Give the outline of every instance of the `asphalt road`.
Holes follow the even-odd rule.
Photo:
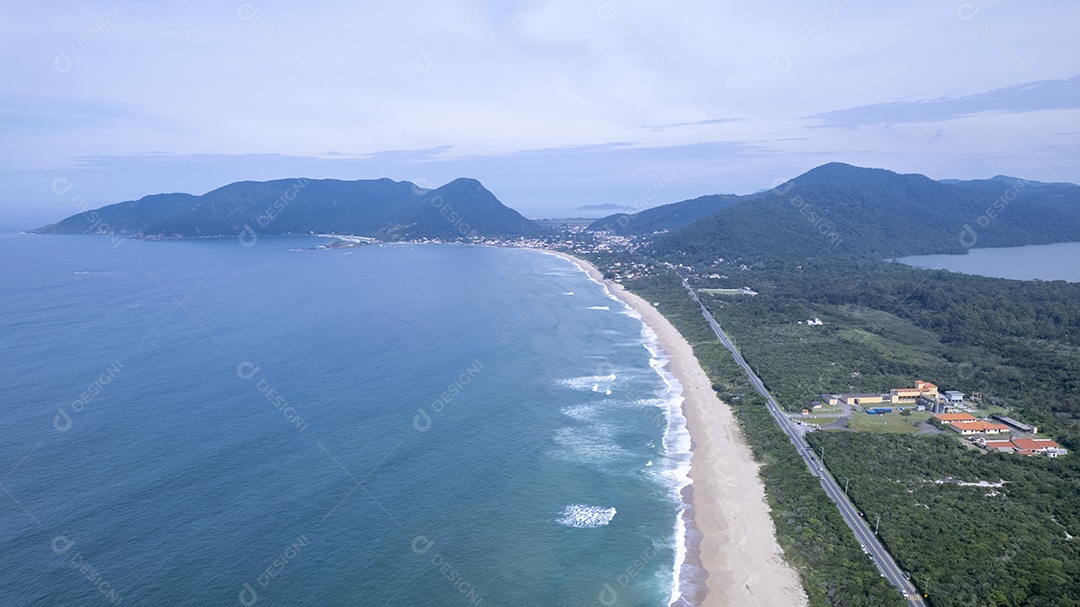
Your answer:
[[[688,283],[684,279],[683,284],[700,307],[704,316],[718,337],[747,375],[753,385],[767,400],[769,411],[803,458],[812,474],[818,477],[829,498],[836,504],[840,512],[860,543],[866,550],[884,577],[902,593],[907,595],[909,604],[926,607],[925,602],[911,583],[903,576],[902,571],[877,538],[865,519],[859,513],[836,480],[822,464],[818,457],[767,389],[762,381],[751,368]]]

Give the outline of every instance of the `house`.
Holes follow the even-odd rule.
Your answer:
[[[994,451],[1008,453],[1012,453],[1015,448],[1011,440],[999,440],[997,441],[984,441],[980,444],[988,451]]]
[[[1052,449],[1060,449],[1060,445],[1054,441],[1049,439],[1021,438],[1015,438],[1011,441],[1018,450],[1029,451],[1039,453]]]
[[[819,397],[823,403],[834,406],[839,403],[839,397],[835,395],[821,394],[820,393]]]
[[[977,421],[975,417],[969,414],[963,413],[939,413],[934,416],[944,425],[948,425],[960,422],[973,422]]]
[[[881,394],[847,394],[839,395],[840,402],[850,405],[861,405],[882,403],[884,399]]]
[[[890,401],[894,404],[904,404],[908,403],[913,404],[919,396],[926,396],[932,399],[936,399],[938,395],[938,387],[931,383],[920,380],[916,380],[914,388],[899,388],[890,390]]]
[[[815,317],[806,321],[807,325],[814,326],[819,326],[824,324],[819,318]]]
[[[1001,424],[997,424],[983,420],[978,420],[974,421],[954,421],[948,424],[951,429],[963,435],[984,434],[996,434],[1009,433],[1011,429]]]
[[[801,412],[802,415],[805,416],[809,415],[810,411],[807,409],[802,409]]]
[[[984,441],[980,443],[989,451],[1027,455],[1043,454],[1052,458],[1067,454],[1067,450],[1061,447],[1054,441],[1047,439],[1021,438],[1014,438],[1006,441]]]
[[[946,402],[952,405],[958,405],[963,403],[964,393],[958,391],[948,390],[944,392]]]
[[[922,390],[927,393],[930,393],[935,398],[938,392],[938,387],[932,383],[920,380],[916,380],[915,385],[916,389]]]

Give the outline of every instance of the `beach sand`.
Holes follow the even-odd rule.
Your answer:
[[[698,545],[700,565],[708,573],[706,595],[701,606],[803,606],[807,600],[795,570],[786,563],[778,543],[756,463],[730,407],[718,398],[706,373],[694,355],[691,346],[667,319],[651,304],[618,284],[605,280],[592,264],[569,255],[560,255],[576,263],[639,313],[657,335],[659,343],[670,359],[670,370],[683,386],[683,408],[692,442],[691,497],[694,526],[702,536]]]

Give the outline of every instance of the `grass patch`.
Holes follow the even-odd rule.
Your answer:
[[[858,411],[852,414],[848,424],[848,428],[864,432],[904,434],[915,434],[918,430],[916,424],[924,418],[918,420],[913,412],[913,416],[900,416],[894,409],[893,413],[873,415]]]

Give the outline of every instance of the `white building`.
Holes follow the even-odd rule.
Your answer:
[[[965,396],[963,392],[948,390],[944,392],[946,401],[951,405],[955,405],[962,404]]]

